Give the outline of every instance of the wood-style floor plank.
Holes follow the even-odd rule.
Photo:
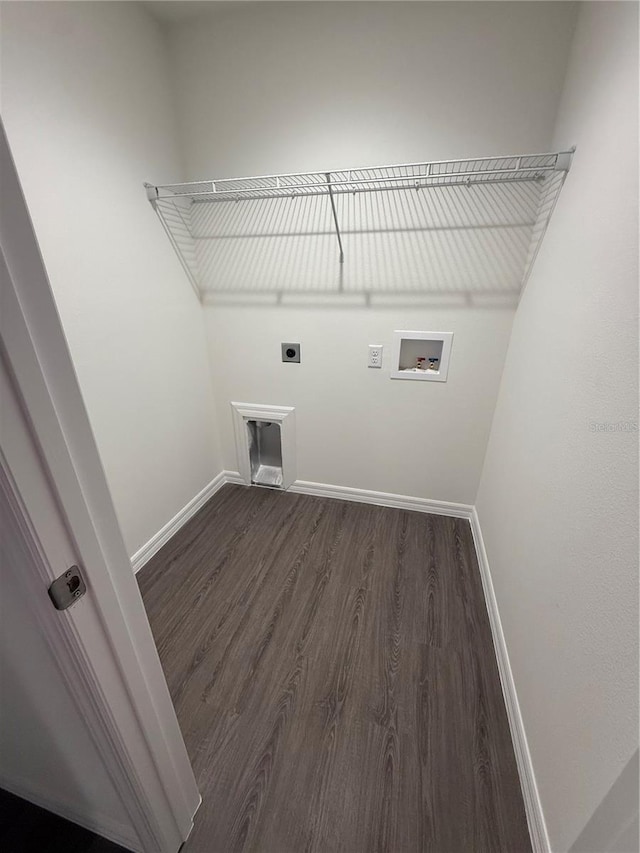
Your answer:
[[[428,853],[527,853],[531,850],[521,792],[469,523],[463,520],[227,484],[144,568],[137,576],[203,800],[184,853]]]

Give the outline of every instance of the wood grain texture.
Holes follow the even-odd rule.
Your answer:
[[[137,575],[203,800],[184,853],[334,853],[526,853],[531,850],[523,803],[469,522],[465,520],[227,484]]]

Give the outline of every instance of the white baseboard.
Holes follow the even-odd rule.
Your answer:
[[[11,793],[48,811],[74,823],[110,841],[136,853],[142,853],[142,848],[135,832],[132,827],[127,826],[105,815],[96,813],[92,808],[91,813],[86,815],[78,812],[76,808],[41,790],[34,790],[32,786],[22,779],[7,778],[3,773],[0,777],[0,787]]]
[[[551,849],[541,802],[537,786],[523,721],[519,705],[505,638],[503,631],[486,551],[476,508],[473,507],[471,515],[471,527],[477,555],[499,672],[523,795],[525,809],[532,843],[533,853],[551,853]]]
[[[397,508],[420,512],[450,516],[470,519],[473,507],[470,505],[368,490],[297,480],[289,488],[290,492],[298,493]]]
[[[228,472],[221,472],[193,498],[145,544],[131,557],[131,562],[134,573],[138,572],[160,549],[172,536],[176,534],[185,523],[227,482],[235,482],[225,476]]]
[[[404,509],[420,512],[470,519],[473,508],[472,505],[408,496],[396,494],[301,480],[297,480],[286,490],[290,492],[370,504],[374,505]],[[243,485],[248,485],[238,472],[225,470],[224,474],[227,482]]]

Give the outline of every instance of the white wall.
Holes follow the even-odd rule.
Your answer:
[[[570,853],[633,853],[640,848],[639,803],[640,799],[639,758],[639,749],[636,750],[602,801],[596,809],[571,848]]]
[[[144,194],[143,180],[180,179],[180,167],[164,42],[158,25],[136,3],[2,3],[1,77],[2,115],[66,333],[129,553],[135,552],[209,482],[221,467],[213,417],[213,406],[201,309]]]
[[[238,470],[229,400],[296,406],[297,477],[304,480],[456,502],[473,503],[512,319],[512,309],[460,308],[365,309],[356,307],[234,307],[220,304],[206,308],[225,465],[227,469]],[[407,328],[455,332],[448,382],[431,383],[389,380],[393,329]],[[302,364],[283,364],[280,359],[280,341],[302,341]],[[367,369],[367,344],[380,342],[385,346],[383,370]]]
[[[576,143],[578,152],[516,317],[477,501],[477,505],[513,671],[553,850],[568,850],[638,745],[638,434],[637,430],[638,228],[638,6],[630,3],[587,3],[582,5],[554,140],[558,147]]]
[[[278,2],[226,4],[211,18],[189,21],[170,30],[178,96],[177,100],[187,179],[277,173],[546,150],[550,141],[575,13],[574,3],[506,3]]]
[[[172,27],[169,33],[187,178],[196,179],[548,150],[576,10],[569,4],[488,3],[271,3],[226,5],[212,17]],[[455,296],[436,268],[420,266],[418,285],[441,292],[430,302],[399,295],[413,273],[404,248],[392,255],[377,291],[394,295],[390,307],[355,305],[346,299],[330,308],[311,296],[301,308],[278,306],[247,297],[207,306],[206,314],[225,469],[237,469],[229,404],[231,399],[297,407],[298,478],[465,503],[474,501],[513,315],[513,302],[468,304],[467,292],[501,290],[501,281],[479,269]],[[255,249],[238,282],[236,268],[217,268],[218,290],[278,290],[277,274],[284,289],[305,288],[313,242],[282,246],[271,238]],[[389,381],[390,345],[394,328],[455,332],[449,380],[446,384]],[[339,265],[332,235],[325,279],[315,276],[319,290],[336,287]],[[281,364],[280,341],[302,342],[301,366]],[[366,370],[368,343],[386,344],[384,370]],[[348,243],[344,278],[353,277],[354,262]],[[277,253],[286,253],[286,263],[272,264]]]

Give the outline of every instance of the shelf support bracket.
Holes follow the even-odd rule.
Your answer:
[[[339,260],[341,264],[344,263],[344,254],[340,230],[337,215],[335,201],[331,181],[331,173],[325,173],[327,182],[328,192],[330,199],[333,217],[340,253]]]
[[[156,209],[156,204],[158,197],[158,192],[157,188],[153,185],[145,182],[144,185],[146,192],[147,198],[151,204],[154,209]]]
[[[555,170],[568,172],[572,162],[573,155],[576,151],[575,146],[568,151],[558,153],[555,166]]]

